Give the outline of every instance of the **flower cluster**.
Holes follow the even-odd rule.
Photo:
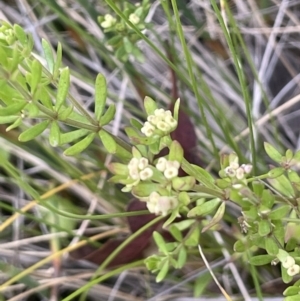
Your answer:
[[[159,157],[157,164],[156,163],[156,168],[160,171],[164,173],[165,178],[170,179],[171,179],[178,176],[178,172],[180,167],[180,163],[177,161],[169,161],[165,159],[167,158],[162,157],[160,159]]]
[[[144,181],[151,178],[153,174],[153,172],[149,165],[148,159],[143,157],[141,158],[135,158],[135,157],[131,159],[131,160],[127,166],[128,166],[129,175],[129,179],[134,180],[134,181],[126,185],[126,187],[130,189],[134,186],[138,184],[140,180]]]
[[[149,115],[141,130],[142,133],[149,137],[153,136],[154,134],[165,135],[169,133],[175,129],[177,125],[177,121],[174,119],[170,110],[158,109],[156,109],[153,115]]]
[[[289,276],[293,276],[297,274],[299,274],[300,270],[300,266],[299,265],[295,263],[295,259],[291,256],[289,255],[284,259],[286,260],[282,261],[282,266],[287,269],[287,273]]]
[[[108,14],[107,14],[104,16],[104,20],[100,23],[101,27],[105,28],[106,29],[112,27],[116,24],[117,20],[112,15]]]
[[[226,175],[231,178],[235,178],[239,180],[243,180],[247,174],[248,175],[252,170],[252,165],[250,164],[245,164],[239,165],[238,162],[235,161],[231,162],[229,166],[224,169]]]
[[[149,197],[147,201],[147,207],[150,213],[153,213],[157,215],[162,214],[160,215],[166,216],[170,210],[175,209],[178,205],[178,200],[176,197],[172,196],[162,196],[158,193],[156,192],[152,192]]]

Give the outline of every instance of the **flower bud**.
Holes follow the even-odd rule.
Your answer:
[[[156,167],[159,171],[164,172],[166,168],[167,161],[164,157],[160,157],[162,158],[159,158],[157,163],[156,166]]]
[[[289,276],[293,276],[297,274],[299,274],[300,270],[300,266],[296,264],[294,264],[294,265],[290,267],[287,269],[287,273]]]
[[[293,257],[289,255],[288,255],[284,261],[282,261],[282,266],[287,269],[293,266],[294,264],[295,266],[295,261]]]
[[[146,180],[152,177],[153,173],[152,169],[148,167],[144,169],[139,173],[139,175],[141,180]]]

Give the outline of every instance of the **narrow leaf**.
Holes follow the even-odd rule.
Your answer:
[[[89,130],[85,129],[80,129],[70,132],[61,134],[60,139],[60,145],[64,145],[65,144],[70,143],[88,134]]]
[[[165,261],[161,269],[156,278],[156,282],[160,282],[161,281],[165,278],[167,274],[169,269],[169,265],[168,261]]]
[[[42,39],[42,45],[45,57],[47,63],[48,69],[49,70],[51,74],[53,74],[54,64],[54,62],[52,48],[48,42],[44,39]]]
[[[107,94],[107,88],[106,81],[105,77],[101,74],[98,74],[95,84],[95,113],[96,119],[100,122],[105,106]]]
[[[31,93],[34,94],[37,88],[37,87],[41,80],[42,72],[42,66],[40,62],[36,60],[34,60],[31,67]]]
[[[116,142],[112,136],[107,132],[105,130],[101,130],[99,133],[99,136],[105,148],[108,152],[112,154],[116,153],[116,151],[117,147]]]
[[[144,100],[144,105],[146,112],[148,116],[154,114],[154,112],[157,108],[156,102],[151,98],[147,96],[146,96]]]
[[[23,101],[25,102],[21,101],[23,102],[12,103],[14,104],[4,107],[0,107],[0,116],[5,116],[14,115],[20,112],[27,104],[27,102]]]
[[[254,256],[250,258],[249,263],[256,266],[260,266],[262,265],[269,264],[274,258],[274,256],[266,254],[264,255],[260,255]]]
[[[96,135],[96,133],[90,133],[83,139],[75,144],[64,151],[64,155],[68,156],[72,156],[76,155],[80,153],[84,150],[91,144],[94,139]]]
[[[58,147],[56,146],[60,145],[60,129],[57,121],[52,121],[50,128],[49,141],[50,145],[53,147]]]
[[[56,80],[59,74],[59,68],[61,67],[62,57],[62,47],[60,41],[57,46],[56,58],[53,72],[53,79]]]
[[[95,114],[98,121],[100,121],[101,117],[103,113],[104,107],[105,109],[105,104],[107,93],[106,79],[105,78],[102,74],[98,74],[95,85]]]
[[[64,103],[68,93],[70,82],[70,72],[68,66],[61,71],[61,73],[59,81],[57,93],[55,107],[58,112],[59,110]]]
[[[155,242],[160,251],[160,252],[164,253],[168,253],[165,240],[164,239],[161,234],[156,231],[154,231],[153,236]]]
[[[210,214],[213,210],[215,210],[220,203],[222,201],[218,198],[214,199],[207,201],[204,203],[195,207],[188,212],[188,217],[202,216]]]
[[[212,219],[210,221],[202,230],[203,233],[218,223],[222,218],[225,212],[225,202],[222,202],[222,203],[218,209],[216,213]]]
[[[280,163],[282,159],[282,155],[270,144],[266,142],[265,141],[264,146],[265,150],[269,157],[273,160],[278,163]]]
[[[100,122],[100,126],[103,126],[109,123],[113,119],[115,115],[116,109],[114,104],[111,104],[106,111],[102,117],[101,116]]]
[[[31,140],[35,138],[41,134],[48,126],[50,121],[49,120],[45,120],[29,128],[19,135],[18,139],[22,142],[26,142]]]

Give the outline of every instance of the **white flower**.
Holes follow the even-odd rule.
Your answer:
[[[289,276],[293,276],[297,274],[299,274],[300,270],[300,266],[296,264],[294,264],[294,265],[290,267],[287,269],[287,273]]]
[[[117,20],[111,15],[110,14],[106,14],[104,17],[104,21],[102,21],[100,25],[101,25],[101,27],[105,28],[109,28],[116,24]]]
[[[139,160],[138,167],[141,171],[142,170],[145,169],[148,165],[148,159],[146,158],[142,158]]]
[[[174,167],[178,169],[179,169],[180,165],[181,164],[177,161],[167,161],[166,166],[166,168],[169,168]]]
[[[167,196],[161,196],[156,192],[152,192],[149,197],[149,201],[147,203],[147,207],[149,211],[150,212],[155,214],[158,215],[160,214],[164,216],[168,214],[169,210],[176,208],[178,204],[178,202],[176,198]]]
[[[160,157],[162,158],[159,158],[157,163],[156,166],[156,167],[159,171],[164,172],[166,168],[167,161],[164,157]]]
[[[147,137],[151,137],[153,135],[155,128],[150,122],[145,122],[144,126],[141,128],[141,132],[145,134]]]
[[[229,166],[227,167],[226,167],[224,171],[225,171],[226,175],[227,175],[232,178],[236,176],[236,172],[235,169],[234,169]]]
[[[168,132],[171,128],[170,125],[163,121],[158,121],[156,125],[158,129],[164,132]]]
[[[137,168],[131,168],[130,170],[129,168],[129,172],[130,178],[132,178],[134,180],[139,180],[140,178],[139,172]]]
[[[253,166],[250,164],[243,164],[241,167],[243,168],[245,173],[247,174],[251,173]]]
[[[129,170],[131,168],[137,168],[139,163],[139,159],[137,158],[132,158],[129,163],[128,166]]]
[[[238,180],[242,180],[244,177],[244,169],[240,167],[236,170],[236,177]]]
[[[141,130],[145,135],[149,137],[153,135],[153,133],[156,128],[165,133],[168,133],[175,129],[177,125],[177,121],[174,119],[170,110],[165,110],[161,108],[162,109],[156,109],[153,114],[148,116],[147,120]]]
[[[231,162],[229,166],[231,167],[229,168],[235,169],[235,170],[239,168],[239,166],[238,162]]]
[[[164,172],[164,176],[168,179],[171,179],[178,176],[178,168],[174,167],[169,167],[171,168],[166,168]]]
[[[157,109],[154,111],[154,115],[157,116],[164,116],[165,114],[165,110],[161,108],[162,109]]]
[[[175,128],[177,125],[177,121],[171,116],[166,116],[165,119],[164,119],[166,123],[170,125],[171,128]]]
[[[131,23],[136,25],[137,24],[140,22],[140,18],[135,14],[133,13],[129,15],[129,20]]]
[[[287,256],[285,260],[282,262],[282,266],[287,269],[295,265],[295,260],[292,256],[288,255],[290,256]]]
[[[146,180],[152,177],[153,173],[152,169],[148,167],[144,169],[139,173],[139,175],[141,180]]]

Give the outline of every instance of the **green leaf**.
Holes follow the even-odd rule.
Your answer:
[[[99,135],[100,138],[105,148],[108,152],[112,154],[116,153],[117,146],[116,142],[112,136],[107,132],[104,130],[100,130]]]
[[[278,254],[279,248],[277,242],[275,242],[275,240],[271,237],[266,237],[266,239],[265,244],[267,253],[270,255],[276,256]]]
[[[154,113],[154,112],[157,108],[156,102],[151,98],[147,96],[146,96],[144,100],[144,104],[145,110],[147,114],[147,116],[155,114]]]
[[[140,135],[134,128],[130,127],[126,127],[125,130],[126,133],[129,138],[132,142],[133,144],[137,144],[150,145],[157,141],[157,138],[151,137],[145,137]]]
[[[300,290],[299,286],[291,286],[287,288],[283,293],[284,296],[291,296],[298,295],[298,299],[299,297]]]
[[[185,176],[187,177],[176,177],[172,179],[172,186],[174,190],[181,191],[188,191],[192,189],[196,182],[195,178],[190,176]]]
[[[14,24],[14,31],[17,38],[21,43],[24,47],[26,45],[28,41],[27,36],[27,35],[22,27],[16,24]]]
[[[299,294],[292,296],[287,296],[286,299],[285,297],[283,301],[299,301]],[[291,282],[289,281],[285,283]]]
[[[182,162],[183,156],[183,149],[178,141],[174,140],[171,144],[170,147],[170,151],[168,157],[169,161],[178,161],[180,163]]]
[[[292,159],[294,155],[293,156],[293,151],[289,149],[287,149],[285,155],[287,161],[290,162]]]
[[[59,115],[59,120],[63,121],[67,119],[71,114],[72,113],[74,108],[72,107],[74,106],[70,105],[66,107],[62,107],[60,110]]]
[[[267,220],[261,220],[260,222],[259,220],[258,227],[258,231],[259,235],[263,237],[267,235],[271,232],[272,228],[271,230],[271,225],[269,221]]]
[[[141,197],[149,197],[149,195],[153,192],[158,190],[159,189],[159,185],[157,183],[141,182],[140,183],[132,188],[132,194],[138,198]]]
[[[287,273],[287,269],[285,269],[281,264],[281,276],[284,283],[289,283],[293,280],[293,276],[288,275]],[[296,300],[299,300],[299,295],[298,297],[297,295],[298,299]],[[292,297],[288,297],[286,298],[290,298]]]
[[[289,169],[288,172],[288,176],[289,180],[293,183],[300,183],[300,178],[297,172],[293,170]]]
[[[107,90],[106,79],[102,74],[98,74],[95,84],[95,113],[96,119],[100,122],[105,106],[107,94]]]
[[[56,100],[55,105],[56,110],[59,111],[61,107],[65,102],[66,98],[68,94],[70,82],[70,72],[68,67],[65,67],[61,72],[58,85]]]
[[[41,63],[37,60],[34,60],[31,66],[31,92],[33,95],[36,91],[37,87],[41,80],[42,72],[42,67]]]
[[[124,37],[123,40],[123,42],[126,53],[131,54],[133,49],[133,45],[127,37]]]
[[[207,187],[209,188],[216,189],[216,184],[215,186],[214,181],[215,181],[211,174],[204,169],[199,166],[191,164],[192,167],[194,171],[193,174],[190,173],[188,169],[186,169],[182,166],[185,172],[191,176],[194,176],[199,182],[203,184]]]
[[[59,68],[61,67],[62,57],[62,47],[60,42],[58,42],[57,48],[56,57],[53,73],[53,79],[56,80],[59,75]]]
[[[178,98],[175,103],[174,105],[174,109],[173,116],[174,114],[174,118],[178,123],[179,115],[180,103],[180,99]]]
[[[266,142],[265,141],[264,146],[265,150],[269,157],[273,160],[278,163],[280,163],[282,159],[282,155],[270,144]]]
[[[203,232],[202,233],[213,227],[215,225],[222,219],[225,212],[225,210],[226,206],[224,200],[221,205],[219,207],[215,215],[214,216],[205,227],[204,226],[201,232]]]
[[[62,145],[70,143],[88,134],[89,132],[89,130],[85,129],[80,129],[66,133],[61,134],[60,137],[60,145]]]
[[[252,184],[253,191],[256,196],[260,197],[262,194],[264,190],[264,186],[265,187],[263,183],[257,181],[253,181]]]
[[[273,207],[275,201],[275,197],[274,196],[270,190],[265,189],[265,190],[262,191],[261,196],[261,205],[262,205],[270,209]]]
[[[276,178],[282,175],[285,171],[286,170],[282,167],[277,167],[272,169],[268,172],[268,176],[271,178]]]
[[[288,205],[283,205],[273,210],[268,216],[270,219],[275,220],[280,220],[286,216],[291,209],[292,208]]]
[[[15,122],[8,127],[6,128],[6,132],[7,132],[17,127],[21,124],[23,120],[22,117],[20,117],[16,119]]]
[[[54,66],[54,60],[53,55],[52,48],[48,42],[44,39],[42,39],[42,46],[44,53],[48,68],[48,69],[52,75],[53,74]]]
[[[167,274],[169,269],[169,265],[168,261],[165,261],[161,269],[156,278],[156,282],[160,282],[161,281],[165,278]]]
[[[52,147],[58,147],[56,146],[60,145],[60,129],[57,121],[53,120],[50,127],[49,142]]]
[[[11,116],[0,116],[0,124],[4,124],[14,122],[20,117],[18,116],[13,116],[9,115]]]
[[[115,115],[116,109],[114,104],[111,104],[103,115],[100,120],[100,126],[103,126],[111,122],[111,121],[114,117]]]
[[[294,197],[295,195],[295,193],[293,187],[290,182],[285,175],[282,175],[274,179],[268,179],[268,182],[277,190],[282,194],[289,197]]]
[[[163,252],[161,253],[167,254],[168,252],[165,240],[164,239],[161,234],[156,231],[154,231],[153,236],[153,238],[160,252]]]
[[[186,262],[187,258],[187,252],[185,247],[183,247],[185,246],[181,247],[178,255],[177,264],[177,268],[179,269],[183,268]]]
[[[200,205],[195,207],[188,212],[187,216],[189,217],[202,216],[210,214],[213,210],[214,211],[221,202],[221,199],[217,198],[215,199],[214,199],[207,201],[204,203]]]
[[[250,258],[249,263],[255,266],[260,266],[268,264],[274,259],[274,256],[269,255],[267,254],[263,254],[265,255],[260,255],[254,256]]]
[[[191,233],[188,233],[187,237],[184,242],[185,246],[194,247],[196,247],[199,243],[200,236],[200,232],[199,225],[197,225],[197,226],[193,228]]]
[[[163,229],[165,229],[178,217],[179,213],[179,208],[175,208],[177,209],[173,209],[170,216],[169,217],[165,222],[163,225]]]
[[[44,130],[48,127],[48,126],[50,122],[49,120],[45,120],[29,128],[19,135],[18,139],[22,142],[26,142],[31,140],[35,138],[45,131]]]
[[[8,106],[4,107],[0,107],[0,116],[5,116],[14,115],[20,113],[20,112],[27,104],[27,102],[23,101],[19,102],[16,102]]]
[[[233,248],[235,252],[237,252],[242,253],[246,251],[246,247],[245,243],[240,240],[236,241]]]
[[[174,225],[171,225],[169,228],[169,230],[172,236],[179,242],[181,242],[183,238],[181,231]]]
[[[96,135],[96,133],[90,133],[83,139],[75,144],[64,151],[64,155],[68,156],[72,156],[76,155],[80,153],[84,150],[91,144],[94,139]]]

